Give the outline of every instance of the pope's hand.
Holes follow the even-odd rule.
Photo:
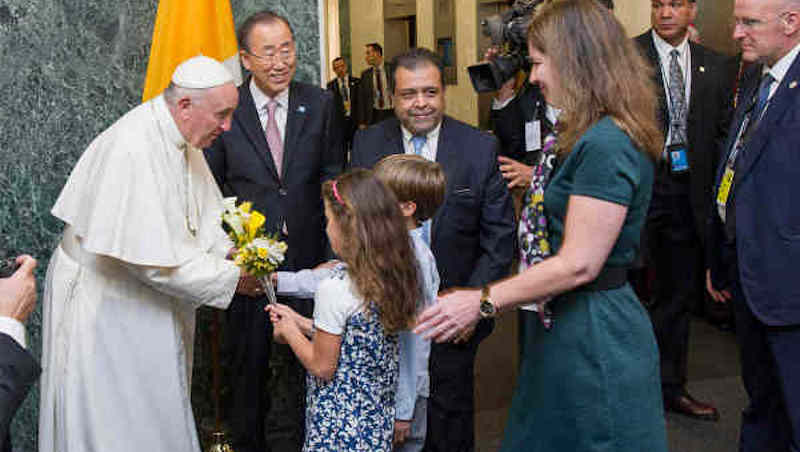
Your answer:
[[[454,340],[466,335],[469,330],[473,329],[480,319],[479,307],[480,303],[480,290],[455,290],[440,296],[437,303],[423,311],[418,318],[414,333],[423,334],[426,339],[430,339],[440,343]]]
[[[252,297],[258,297],[264,294],[262,285],[257,278],[243,271],[242,270],[236,290],[236,293]]]

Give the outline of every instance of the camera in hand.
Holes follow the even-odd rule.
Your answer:
[[[0,260],[0,278],[6,278],[11,276],[21,266],[17,264],[14,257],[4,258]]]
[[[481,22],[483,34],[491,38],[492,45],[501,49],[501,53],[488,62],[476,64],[468,67],[469,75],[475,91],[480,92],[496,91],[507,81],[516,75],[520,69],[527,69],[527,34],[534,10],[544,0],[515,0],[511,9],[501,14],[488,17]]]

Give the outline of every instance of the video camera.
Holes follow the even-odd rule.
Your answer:
[[[496,91],[507,81],[516,75],[519,70],[527,68],[527,34],[534,10],[543,0],[515,0],[511,9],[501,14],[491,16],[481,21],[483,35],[491,37],[492,45],[501,48],[501,53],[487,62],[469,66],[468,71],[475,91],[480,92]]]

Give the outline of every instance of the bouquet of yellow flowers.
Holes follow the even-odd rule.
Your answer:
[[[265,216],[259,212],[252,209],[252,202],[245,202],[237,206],[235,197],[224,198],[224,211],[222,215],[223,223],[227,225],[229,229],[228,234],[234,243],[237,250],[233,257],[235,264],[260,280],[271,303],[277,302],[276,296],[269,277],[270,273],[274,272],[283,261],[288,247],[285,242],[278,240],[277,234],[267,234],[264,230]]]

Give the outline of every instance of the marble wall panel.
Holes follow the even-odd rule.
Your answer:
[[[154,19],[158,0],[0,0],[0,256],[22,251],[35,255],[40,261],[38,276],[41,285],[49,258],[63,226],[48,213],[72,167],[91,139],[140,101]],[[298,47],[297,79],[317,84],[319,77],[318,0],[231,0],[237,26],[252,12],[268,7],[288,17],[294,28]],[[38,391],[35,387],[16,417],[12,430],[16,451],[36,451]],[[41,351],[41,317],[38,308],[28,322],[29,348],[38,356]],[[200,356],[199,370],[206,370],[205,357]],[[200,385],[207,385],[205,378],[199,378]],[[198,404],[208,408],[208,402]],[[198,392],[208,393],[205,387]],[[201,352],[208,347],[197,347]]]

